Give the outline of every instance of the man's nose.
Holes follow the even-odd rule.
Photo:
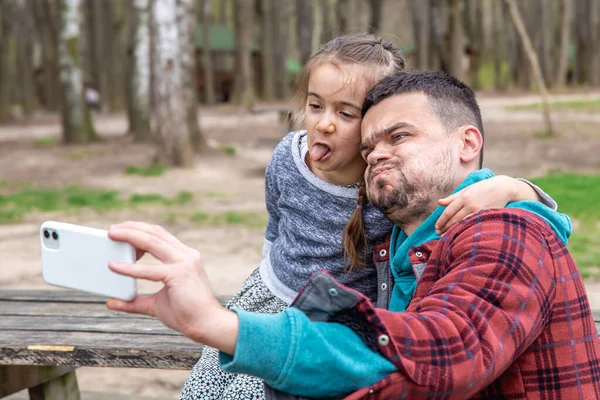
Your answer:
[[[385,146],[381,145],[377,145],[368,155],[366,160],[368,165],[376,165],[378,162],[390,159],[391,155],[389,151],[387,150]]]
[[[324,133],[331,133],[335,130],[335,126],[334,119],[330,114],[329,112],[325,112],[322,117],[319,121],[316,127],[319,132]]]

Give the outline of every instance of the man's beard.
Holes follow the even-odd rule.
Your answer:
[[[400,161],[391,161],[383,165],[396,172],[396,178],[394,182],[387,182],[381,181],[367,186],[369,200],[401,229],[411,223],[418,221],[422,222],[432,213],[437,206],[437,200],[450,194],[454,188],[449,161],[450,154],[447,152],[440,155],[439,159],[423,167],[430,169],[430,174],[420,173],[414,173],[408,176],[406,169]],[[372,170],[368,172],[367,179],[370,183]],[[371,185],[377,186],[375,190]],[[421,171],[426,170],[421,167]]]

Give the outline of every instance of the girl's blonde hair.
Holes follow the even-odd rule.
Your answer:
[[[382,78],[405,69],[405,62],[400,50],[391,42],[371,33],[362,33],[337,37],[324,45],[311,57],[303,68],[300,75],[295,100],[296,111],[293,121],[298,129],[303,122],[306,103],[308,95],[308,86],[311,73],[316,67],[329,63],[337,66],[346,65],[366,66],[364,78],[369,88]],[[345,250],[345,262],[349,270],[365,267],[367,243],[363,215],[363,209],[368,203],[364,180],[360,186],[357,206],[344,231],[342,242]]]

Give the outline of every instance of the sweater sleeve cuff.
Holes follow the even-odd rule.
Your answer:
[[[292,350],[291,330],[293,325],[292,317],[285,311],[275,315],[268,315],[249,312],[235,308],[231,310],[237,313],[239,320],[239,329],[234,356],[219,352],[219,361],[222,369],[227,372],[245,374],[258,377],[268,382],[275,382],[285,370],[285,365],[289,354]]]
[[[526,179],[522,178],[516,178],[516,179],[526,183],[537,193],[541,200],[542,204],[555,211],[557,211],[558,205],[554,199],[538,186],[534,184]]]

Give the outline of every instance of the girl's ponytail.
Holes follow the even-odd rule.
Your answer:
[[[367,247],[366,235],[363,214],[363,208],[368,204],[368,200],[366,192],[366,186],[364,180],[361,183],[359,191],[357,205],[355,210],[344,230],[342,240],[345,255],[344,257],[346,270],[350,271],[362,268],[366,266],[365,260]]]

